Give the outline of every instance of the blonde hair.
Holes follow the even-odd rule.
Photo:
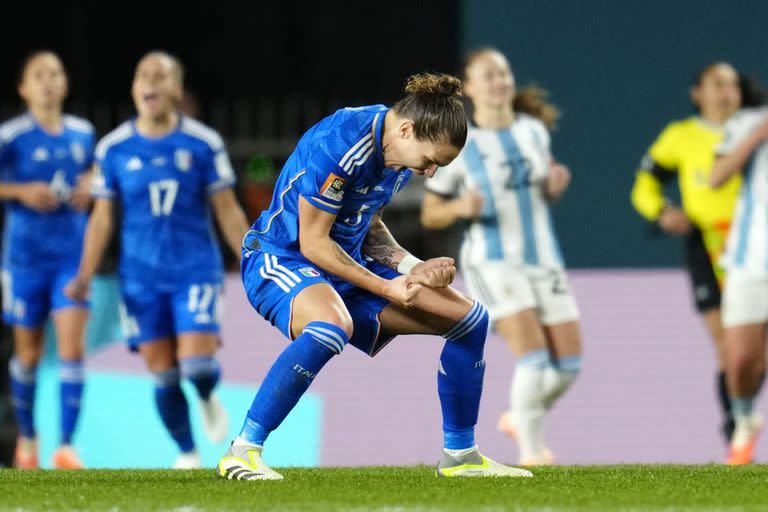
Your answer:
[[[550,129],[554,128],[561,116],[561,112],[554,104],[549,101],[549,93],[544,89],[534,84],[517,89],[512,104],[513,110],[516,112],[526,113],[539,119]],[[480,56],[490,53],[497,53],[504,56],[499,50],[493,47],[484,47],[471,51],[465,55],[463,63],[463,76],[466,81],[467,70],[474,62]]]

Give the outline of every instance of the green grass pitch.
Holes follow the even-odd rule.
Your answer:
[[[727,467],[718,465],[690,466],[626,466],[553,467],[537,469],[534,479],[436,479],[432,467],[396,467],[285,469],[285,481],[265,482],[238,482],[216,479],[212,470],[178,471],[166,470],[0,471],[0,511],[141,511],[170,510],[180,512],[225,511],[371,511],[392,512],[423,511],[530,511],[549,512],[572,511],[768,511],[768,466]]]

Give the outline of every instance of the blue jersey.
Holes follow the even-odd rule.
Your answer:
[[[101,140],[96,150],[97,167],[101,174],[95,181],[93,195],[98,198],[118,198],[123,206],[122,224],[119,231],[121,238],[120,275],[125,280],[152,281],[156,286],[173,288],[190,280],[219,281],[223,273],[222,259],[211,220],[209,196],[235,184],[235,175],[221,138],[215,131],[192,119],[181,117],[177,129],[161,138],[147,138],[138,133],[133,121],[127,121]]]
[[[93,164],[94,138],[94,129],[87,121],[68,115],[63,116],[63,131],[58,134],[47,133],[35,120],[30,113],[10,120],[0,125],[0,169],[2,173],[1,181],[18,184],[41,181],[48,182],[61,201],[61,206],[54,211],[42,213],[31,209],[18,202],[11,202],[7,205],[4,237],[2,247],[2,266],[7,269],[24,268],[51,269],[77,265],[80,258],[87,215],[71,208],[67,202],[80,174],[84,173]]]
[[[298,201],[300,195],[317,208],[337,216],[330,233],[331,238],[358,262],[363,263],[361,249],[373,216],[379,210],[404,186],[412,174],[411,170],[397,171],[384,167],[381,139],[384,120],[388,108],[382,105],[342,109],[318,123],[306,132],[287,161],[278,179],[270,208],[264,211],[251,228],[265,252],[281,256],[290,256],[299,252],[298,231]]]

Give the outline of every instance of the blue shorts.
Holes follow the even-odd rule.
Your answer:
[[[7,324],[31,328],[43,327],[50,313],[61,309],[73,307],[88,308],[88,302],[77,302],[70,299],[64,294],[65,285],[77,274],[77,266],[68,266],[62,269],[29,270],[25,269],[3,269],[1,276],[3,290],[3,319]]]
[[[120,286],[122,299],[121,318],[124,334],[132,351],[137,351],[139,345],[145,342],[189,332],[208,332],[218,334],[220,326],[220,312],[221,282],[192,282],[180,284],[174,289],[161,289],[146,281],[123,279]]]
[[[290,330],[292,318],[292,308],[294,299],[301,291],[309,286],[322,283],[330,285],[339,293],[353,320],[354,331],[349,343],[372,357],[394,338],[380,336],[379,314],[390,302],[386,299],[359,288],[326,273],[299,254],[288,257],[278,257],[257,249],[244,251],[241,269],[244,286],[249,300],[258,313],[280,330],[288,339],[294,339]],[[364,265],[373,273],[385,279],[391,279],[401,274],[372,260]]]

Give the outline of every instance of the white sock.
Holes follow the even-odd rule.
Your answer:
[[[469,448],[463,449],[450,449],[444,448],[444,452],[454,458],[459,458],[463,456],[478,450],[477,444],[474,446]]]
[[[233,442],[233,446],[241,446],[258,447],[259,449],[263,449],[263,447],[250,442],[238,435]]]
[[[529,461],[538,459],[542,450],[543,420],[546,410],[544,403],[544,365],[548,360],[547,350],[538,350],[525,355],[517,364],[510,388],[511,410],[517,432],[521,460]]]
[[[574,371],[565,371],[550,364],[545,368],[544,372],[543,383],[544,405],[547,410],[551,409],[557,401],[571,385],[578,375],[578,370]]]

